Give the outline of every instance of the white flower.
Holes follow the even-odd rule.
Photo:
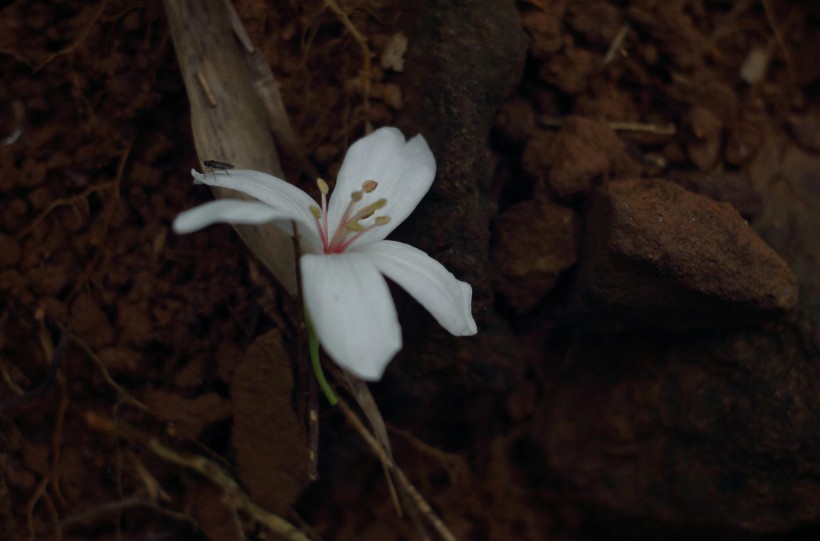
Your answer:
[[[435,160],[424,138],[419,135],[407,141],[398,129],[382,128],[351,145],[340,170],[334,196],[327,202],[328,186],[320,178],[321,206],[301,190],[283,180],[257,171],[235,170],[203,174],[191,171],[197,182],[232,189],[251,196],[259,202],[221,199],[181,213],[174,222],[175,232],[188,233],[218,222],[241,224],[275,223],[284,233],[292,234],[292,223],[296,222],[303,252],[300,262],[304,300],[321,345],[335,362],[363,380],[379,380],[389,362],[402,347],[401,331],[396,312],[384,275],[402,287],[429,311],[446,330],[457,336],[474,335],[477,329],[471,313],[471,287],[423,252],[406,244],[383,239],[412,212],[431,186],[436,170]]]

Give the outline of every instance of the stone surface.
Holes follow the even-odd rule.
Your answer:
[[[636,179],[610,183],[599,191],[593,199],[588,215],[578,280],[573,294],[572,311],[583,324],[613,329],[651,326],[678,329],[706,328],[718,325],[736,325],[795,308],[797,300],[797,284],[788,266],[748,225],[731,206],[690,192],[668,181],[656,179]]]
[[[674,529],[682,539],[737,539],[739,534],[763,534],[786,531],[800,525],[820,520],[820,407],[816,397],[820,382],[820,364],[806,356],[795,331],[786,327],[771,326],[734,332],[723,331],[693,334],[659,333],[650,339],[645,334],[580,336],[569,367],[555,378],[559,383],[545,396],[533,427],[536,440],[540,443],[551,486],[564,486],[566,498],[584,503],[599,517],[611,517],[610,530],[643,532],[631,538],[650,539],[667,538]],[[646,534],[663,523],[661,536]]]
[[[510,345],[496,346],[509,338],[503,324],[492,311],[493,297],[489,259],[490,233],[490,211],[486,195],[490,188],[493,166],[487,144],[496,108],[521,79],[528,44],[514,0],[477,0],[466,3],[459,0],[432,2],[413,0],[403,20],[410,44],[405,57],[405,70],[397,80],[406,97],[406,106],[397,116],[397,125],[408,135],[422,132],[437,160],[437,176],[429,192],[408,219],[390,237],[414,245],[440,262],[456,276],[472,286],[473,313],[480,331],[476,337],[454,337],[445,331],[414,301],[394,287],[405,347],[388,369],[385,377],[393,383],[390,394],[402,407],[417,410],[402,396],[420,396],[432,402],[470,390],[509,387],[512,380]],[[457,409],[428,409],[435,418],[457,413]]]
[[[392,238],[413,244],[437,259],[459,278],[472,284],[474,309],[480,313],[492,304],[492,295],[488,265],[489,220],[481,195],[489,187],[492,168],[487,143],[495,110],[520,78],[523,72],[527,43],[515,2],[511,0],[476,0],[466,4],[457,0],[446,0],[439,2],[415,2],[413,11],[408,12],[408,25],[412,20],[413,30],[408,36],[410,44],[405,58],[406,68],[398,82],[405,94],[407,104],[396,121],[407,135],[423,133],[437,161],[437,176],[428,194],[404,224],[395,231]]]

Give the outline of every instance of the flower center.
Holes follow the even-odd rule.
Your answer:
[[[352,193],[348,205],[335,228],[331,229],[328,223],[327,202],[329,187],[323,179],[319,178],[317,184],[321,194],[321,208],[311,205],[310,210],[317,223],[325,254],[342,253],[366,232],[374,228],[390,222],[390,216],[374,216],[375,212],[386,206],[387,200],[382,198],[368,204],[362,204],[365,195],[374,192],[379,184],[374,180],[365,180],[362,184],[361,189]]]

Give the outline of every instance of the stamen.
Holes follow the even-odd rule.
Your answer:
[[[325,253],[342,253],[366,232],[375,227],[390,223],[390,216],[377,216],[369,225],[361,224],[362,220],[371,219],[376,212],[386,206],[387,200],[383,198],[377,200],[356,210],[359,203],[363,200],[365,195],[373,192],[378,186],[378,182],[370,179],[363,181],[361,189],[351,193],[349,202],[337,224],[332,238],[330,238],[330,228],[328,222],[327,203],[328,185],[323,179],[317,179],[317,185],[322,195],[322,207],[310,206],[310,212],[316,219],[319,226]]]
[[[366,206],[361,209],[355,214],[354,218],[359,219],[363,219],[371,216],[374,212],[383,208],[386,204],[386,199],[382,198],[371,204]]]
[[[323,220],[319,220],[319,217],[317,217],[320,234],[324,243],[326,243],[329,233],[328,233],[327,210],[327,195],[329,192],[329,185],[321,178],[317,178],[317,185],[321,194],[321,212],[324,218]]]
[[[358,228],[347,227],[355,232],[354,235],[333,250],[337,253],[344,252],[348,247],[365,233],[378,226],[384,225],[390,222],[391,218],[388,216],[378,216],[370,226],[363,227],[357,222],[350,222],[357,224]]]
[[[313,205],[308,208],[316,220],[321,239],[324,245],[327,241],[326,220],[326,215],[324,220],[322,220],[323,212],[318,206]]]

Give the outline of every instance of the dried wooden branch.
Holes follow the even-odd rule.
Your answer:
[[[229,15],[222,0],[165,0],[164,3],[183,78],[189,97],[194,140],[198,154],[202,160],[217,160],[233,164],[242,169],[252,169],[270,173],[281,178],[282,173],[273,139],[264,113],[264,109],[254,88],[254,78],[246,63],[243,49],[236,39]],[[296,278],[294,274],[294,255],[290,239],[272,224],[235,226],[242,239],[292,295],[296,290]],[[223,189],[215,189],[216,197],[249,198],[243,194]]]
[[[156,438],[143,433],[121,421],[117,423],[92,411],[86,411],[84,418],[89,427],[97,431],[113,435],[140,444],[165,461],[193,470],[217,485],[223,491],[225,504],[238,511],[242,511],[275,533],[291,541],[310,541],[301,531],[287,521],[254,503],[233,477],[218,464],[202,456],[182,454],[161,444]]]

